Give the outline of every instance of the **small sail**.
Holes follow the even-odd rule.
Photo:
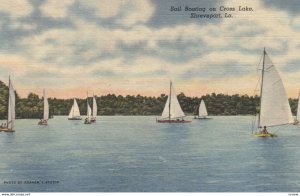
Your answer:
[[[165,119],[163,118],[169,118],[169,107],[170,97],[169,95],[166,103],[164,107],[164,109],[162,113],[161,118]]]
[[[92,113],[91,108],[88,102],[87,104],[87,114],[88,118],[90,118]]]
[[[92,116],[95,117],[97,116],[97,105],[95,97],[93,97],[93,105]]]
[[[7,124],[8,128],[12,130],[14,129],[15,121],[15,94],[13,86],[11,81],[9,77],[9,94],[8,111],[8,117]]]
[[[298,104],[297,111],[296,120],[299,121],[300,121],[300,94],[299,92],[298,100]]]
[[[49,118],[49,109],[48,98],[47,98],[45,90],[43,91],[44,101],[44,109],[43,116],[43,120],[48,120]]]
[[[161,118],[169,118],[171,119],[183,117],[185,116],[184,112],[183,112],[179,103],[177,97],[174,87],[171,81],[170,86],[170,93],[169,95],[163,111]]]
[[[74,106],[73,104],[68,117],[71,118],[73,118],[74,110]]]
[[[80,116],[80,113],[78,105],[76,99],[74,99],[74,116],[77,117],[75,116]]]
[[[76,100],[74,97],[74,100],[73,105],[69,114],[69,118],[80,117],[80,113],[78,105]]]
[[[259,127],[268,126],[274,126],[292,123],[294,121],[288,99],[283,83],[279,74],[266,52],[264,52],[264,67],[262,80],[261,97],[261,107],[260,114]]]
[[[204,100],[201,100],[201,102],[199,108],[199,117],[206,117],[208,115],[206,107]]]

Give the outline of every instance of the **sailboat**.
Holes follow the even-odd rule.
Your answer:
[[[81,120],[82,118],[81,119],[79,108],[76,100],[74,97],[73,105],[69,114],[68,119],[69,120]]]
[[[43,119],[40,120],[40,122],[38,122],[38,125],[47,125],[47,122],[49,118],[49,109],[48,98],[46,97],[46,93],[44,88],[43,93],[44,100],[43,103],[44,103],[43,110]]]
[[[208,114],[204,100],[202,99],[200,103],[198,116],[195,116],[195,119],[212,119],[207,117],[208,115]]]
[[[7,122],[1,125],[0,130],[1,131],[10,132],[14,132],[15,124],[15,92],[11,81],[9,76],[9,88],[8,105],[8,111]]]
[[[172,81],[170,81],[170,90],[169,95],[160,119],[156,121],[159,123],[187,123],[192,122],[183,119],[185,116],[184,112],[182,110],[177,98],[177,96],[175,92],[174,86],[172,85]]]
[[[293,124],[295,125],[299,124],[300,118],[300,92],[298,96],[298,101],[297,112],[296,117]]]
[[[286,92],[281,78],[278,72],[272,62],[264,48],[263,55],[263,61],[261,73],[260,103],[260,107],[258,121],[258,129],[264,129],[258,131],[253,135],[260,137],[273,137],[277,134],[270,133],[266,130],[268,126],[269,127],[284,125],[293,123],[294,121]]]
[[[84,124],[91,124],[91,115],[92,111],[91,113],[91,108],[88,102],[88,96],[87,99],[87,117],[85,119]]]
[[[93,98],[93,104],[92,113],[91,122],[96,122],[97,110],[97,103],[94,95]]]

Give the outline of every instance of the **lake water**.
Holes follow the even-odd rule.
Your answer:
[[[66,117],[56,116],[49,121],[49,126],[37,126],[38,120],[16,120],[16,132],[12,133],[0,132],[0,191],[59,192],[134,192],[139,191],[162,192],[166,191],[201,192],[300,192],[300,126],[289,125],[272,130],[278,134],[278,138],[256,138],[251,135],[252,116],[224,117],[215,117],[211,120],[195,120],[191,123],[183,124],[161,124],[155,122],[155,117],[112,117],[104,116],[98,117],[96,124],[84,125],[82,121],[68,121]],[[53,184],[46,184],[48,180]]]

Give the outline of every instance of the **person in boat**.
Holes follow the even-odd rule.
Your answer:
[[[1,126],[1,128],[7,128],[7,127],[6,123],[2,123]]]
[[[265,125],[261,131],[261,134],[268,134],[268,132],[266,128],[266,127]]]

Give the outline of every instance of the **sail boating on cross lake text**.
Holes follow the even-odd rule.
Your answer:
[[[202,12],[204,13],[208,11],[210,12],[217,11],[253,11],[255,10],[251,7],[247,6],[229,7],[225,6],[220,6],[218,9],[214,7],[210,8],[202,7],[198,7],[180,6],[171,6],[170,9],[171,12],[179,12],[183,11],[188,12]]]

